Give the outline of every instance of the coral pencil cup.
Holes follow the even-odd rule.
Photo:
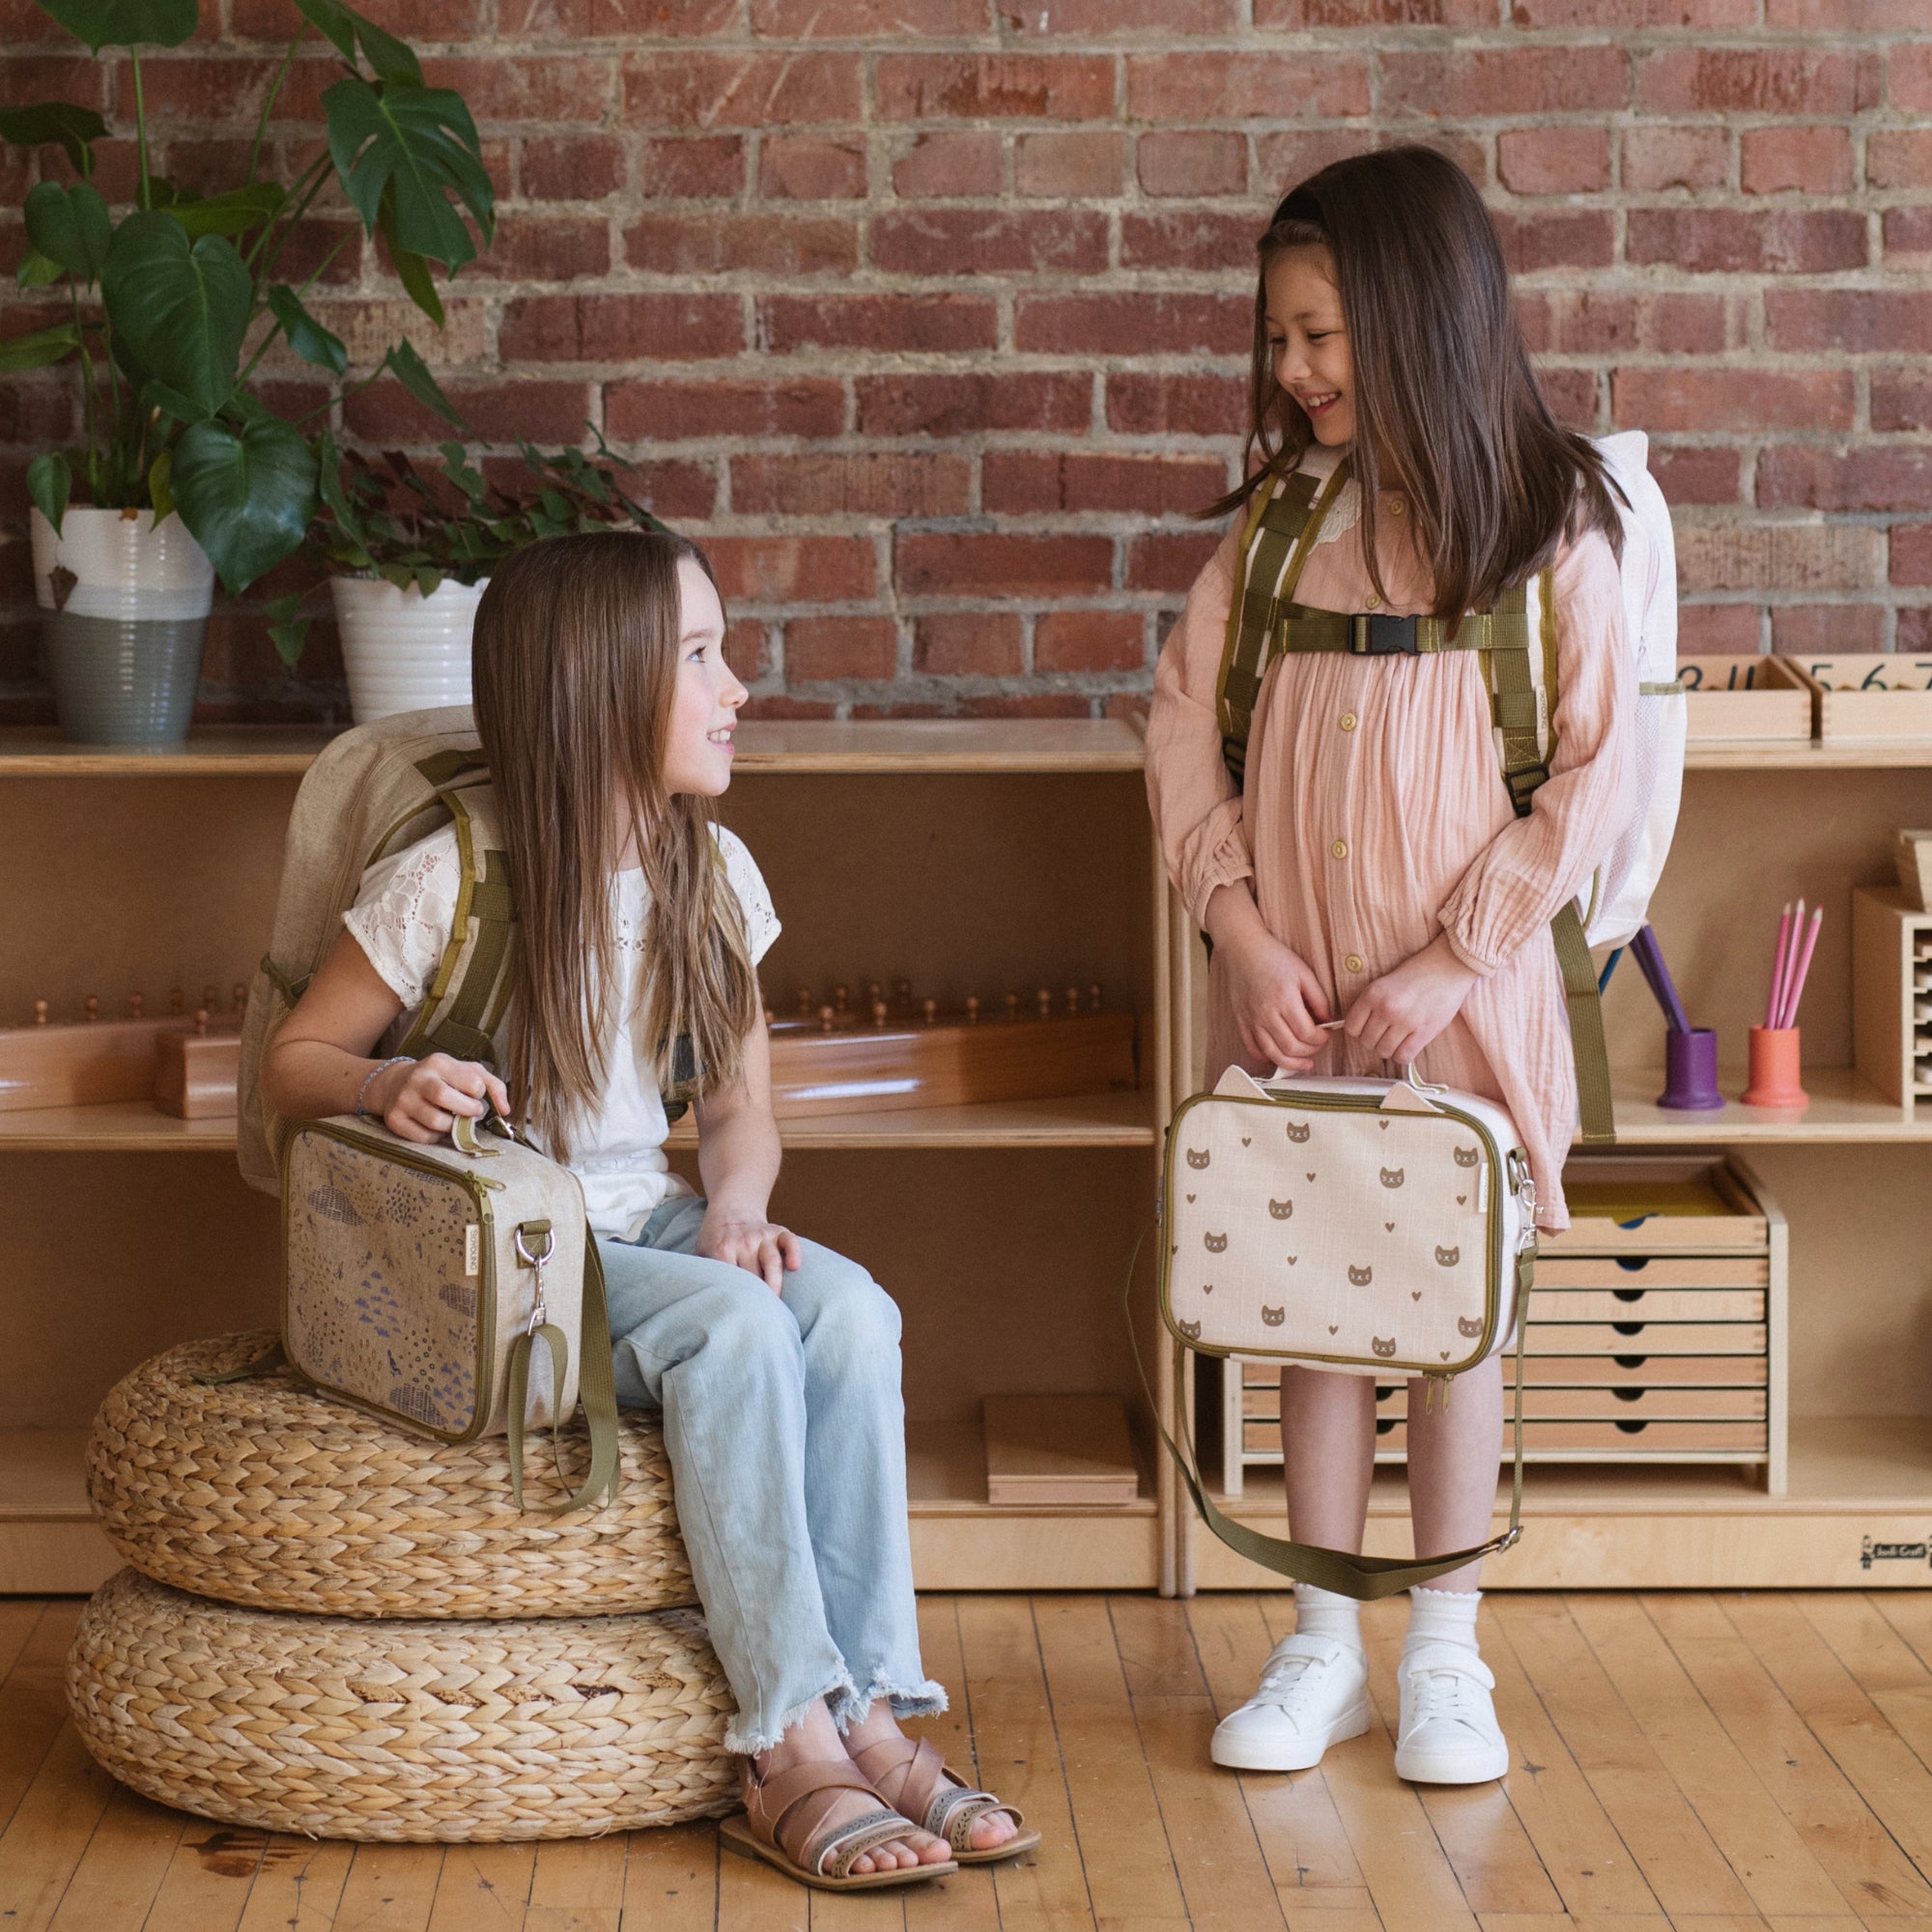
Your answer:
[[[1791,928],[1791,905],[1786,901],[1779,924],[1776,946],[1764,1025],[1767,1030],[1776,1027],[1782,1000],[1782,970]]]

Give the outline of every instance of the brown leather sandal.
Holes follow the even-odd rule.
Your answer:
[[[953,1861],[855,1875],[850,1867],[858,1858],[894,1839],[903,1839],[916,1829],[909,1819],[891,1809],[852,1763],[805,1762],[760,1779],[746,1759],[742,1771],[745,1816],[725,1819],[720,1829],[721,1843],[736,1855],[757,1859],[811,1888],[832,1890],[873,1889],[918,1883],[957,1871]],[[879,1807],[839,1826],[825,1823],[842,1790],[859,1790],[879,1801]]]
[[[902,1816],[918,1821],[923,1830],[948,1841],[959,1865],[1003,1861],[1037,1847],[1042,1839],[1039,1831],[1026,1832],[1023,1811],[986,1792],[974,1790],[945,1764],[942,1754],[927,1741],[902,1738],[885,1740],[857,1753],[854,1762],[886,1803],[896,1804]],[[970,1845],[974,1826],[988,1814],[1003,1811],[1012,1818],[1017,1829],[1013,1836],[996,1847],[979,1851]]]

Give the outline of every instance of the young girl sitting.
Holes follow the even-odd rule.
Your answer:
[[[284,1118],[373,1114],[404,1138],[427,1144],[492,1104],[579,1176],[607,1278],[619,1401],[661,1408],[683,1532],[712,1638],[739,1707],[725,1743],[743,1754],[748,1818],[726,1822],[726,1841],[817,1886],[876,1886],[916,1881],[1037,1844],[1015,1810],[969,1788],[895,1721],[947,1706],[920,1663],[907,1522],[898,1310],[861,1266],[770,1221],[766,1206],[781,1164],[756,963],[780,931],[763,880],[743,843],[714,824],[709,804],[729,786],[736,713],[748,696],[723,658],[724,616],[707,562],[693,545],[669,536],[611,533],[546,539],[512,555],[497,570],[476,613],[474,716],[497,793],[519,920],[510,1002],[495,1067],[434,1054],[418,1063],[383,1057],[421,1003],[451,932],[459,849],[450,828],[370,868],[339,939],[265,1058],[263,1091]],[[702,1198],[668,1170],[664,1087],[680,1035],[696,1049]]]
[[[1549,928],[1627,817],[1635,682],[1623,638],[1618,517],[1600,460],[1586,441],[1556,427],[1540,399],[1515,319],[1498,240],[1476,189],[1451,161],[1421,148],[1397,148],[1331,164],[1288,194],[1262,239],[1247,481],[1215,510],[1240,506],[1265,479],[1352,465],[1285,597],[1320,611],[1456,617],[1552,566],[1558,696],[1548,777],[1520,819],[1504,785],[1482,657],[1472,648],[1378,656],[1276,651],[1255,698],[1240,782],[1231,777],[1217,695],[1241,547],[1237,526],[1203,571],[1159,661],[1148,742],[1149,791],[1169,867],[1191,913],[1212,939],[1208,1084],[1227,1066],[1365,1076],[1415,1062],[1423,1077],[1501,1101],[1529,1151],[1543,1229],[1567,1227],[1560,1174],[1578,1108],[1563,984]],[[1396,1771],[1410,1779],[1457,1783],[1496,1778],[1510,1763],[1477,1645],[1477,1565],[1414,1590],[1402,1662]],[[1367,1664],[1353,1600],[1297,1584],[1297,1631],[1270,1654],[1257,1694],[1216,1729],[1211,1753],[1224,1766],[1297,1770],[1368,1728]],[[1282,1429],[1291,1534],[1298,1541],[1360,1550],[1375,1443],[1374,1378],[1291,1368],[1282,1373]],[[1417,1557],[1473,1548],[1489,1535],[1502,1435],[1502,1359],[1493,1354],[1436,1406],[1409,1380],[1406,1459]]]

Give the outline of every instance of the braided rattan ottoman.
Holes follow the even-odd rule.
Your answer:
[[[615,1501],[562,1517],[515,1510],[503,1438],[445,1446],[308,1390],[287,1373],[209,1387],[194,1378],[251,1361],[276,1339],[266,1331],[188,1344],[151,1359],[121,1381],[101,1404],[88,1449],[87,1477],[97,1520],[127,1561],[154,1579],[242,1605],[345,1617],[499,1619],[632,1615],[696,1603],[673,1507],[669,1470],[656,1418],[626,1410],[619,1419],[623,1481]],[[546,1435],[526,1448],[526,1500],[534,1505],[559,1494]],[[581,1425],[564,1438],[565,1469],[587,1469],[589,1449]]]
[[[722,1744],[731,1698],[696,1611],[496,1623],[351,1619],[248,1610],[186,1594],[125,1570],[99,1590],[83,1614],[67,1668],[70,1711],[88,1749],[118,1778],[145,1796],[209,1818],[257,1828],[349,1839],[481,1841],[584,1836],[722,1815],[736,1805],[735,1762]]]

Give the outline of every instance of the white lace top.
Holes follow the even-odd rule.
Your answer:
[[[571,1168],[582,1183],[589,1223],[601,1235],[631,1240],[665,1199],[692,1191],[669,1168],[664,1150],[668,1127],[650,1057],[639,1042],[636,1022],[641,1004],[647,900],[642,872],[635,867],[613,873],[611,882],[616,947],[631,982],[618,1035],[607,1047],[603,1091],[595,1115],[574,1133]],[[450,937],[461,872],[455,829],[447,827],[365,871],[356,902],[342,918],[379,975],[403,1003],[404,1011],[389,1032],[388,1042],[402,1039],[413,1020]],[[714,828],[728,878],[742,907],[753,961],[759,961],[781,930],[764,881],[743,841],[723,827]]]

